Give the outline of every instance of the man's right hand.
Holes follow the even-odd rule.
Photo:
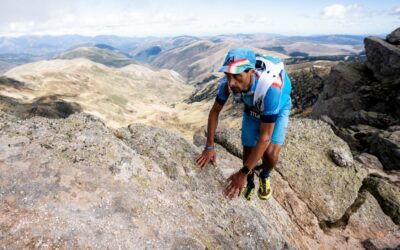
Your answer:
[[[209,162],[214,163],[216,162],[216,153],[215,149],[204,149],[202,153],[196,160],[197,165],[202,169],[207,166],[208,166]]]

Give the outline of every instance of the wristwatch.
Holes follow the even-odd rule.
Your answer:
[[[247,175],[252,174],[253,170],[250,170],[245,164],[240,170],[241,172]]]

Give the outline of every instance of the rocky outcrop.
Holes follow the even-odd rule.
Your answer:
[[[371,81],[368,77],[368,68],[359,62],[340,63],[332,69],[332,72],[326,81],[323,90],[313,108],[312,117],[318,118],[324,115],[328,115],[338,127],[345,127],[362,124],[380,128],[387,128],[390,124],[394,124],[398,121],[391,104],[391,98],[393,94],[389,85],[394,84],[383,85],[379,83]]]
[[[364,40],[367,58],[367,66],[373,71],[374,75],[378,80],[382,81],[386,79],[398,79],[400,75],[400,48],[381,39],[376,37],[368,37]]]
[[[324,84],[324,88],[313,108],[311,116],[315,118],[329,117],[332,126],[337,134],[348,142],[353,151],[369,152],[377,156],[382,163],[385,170],[400,169],[398,148],[400,147],[397,132],[400,120],[400,48],[388,42],[376,37],[369,37],[364,40],[367,58],[366,62],[341,63],[334,67],[330,75]]]
[[[292,114],[296,115],[298,114],[304,117],[308,117],[310,113],[312,107],[317,100],[319,95],[322,91],[324,84],[325,79],[328,77],[332,66],[336,64],[336,62],[320,61],[315,62],[303,63],[292,65],[287,65],[286,68],[290,78],[292,86],[292,91],[291,95],[292,99]]]
[[[227,178],[242,166],[241,161],[217,144],[218,158],[216,165],[201,171],[193,164],[201,149],[185,140],[178,134],[168,130],[137,124],[115,130],[108,129],[102,121],[95,117],[84,113],[74,114],[65,119],[53,119],[35,117],[23,120],[0,111],[0,205],[0,244],[6,248],[92,248],[96,249],[113,248],[180,248],[201,249],[208,248],[311,249],[317,246],[325,249],[362,248],[361,242],[353,236],[345,240],[340,231],[327,234],[320,228],[320,220],[337,218],[355,199],[364,173],[355,166],[341,168],[332,163],[327,150],[334,145],[345,146],[332,132],[326,124],[310,120],[293,121],[288,131],[288,139],[277,173],[273,174],[274,197],[266,202],[255,199],[248,203],[241,199],[228,201],[221,195]],[[394,247],[393,243],[385,238],[371,238],[386,247]],[[321,191],[306,188],[309,184],[322,187]],[[375,234],[386,235],[386,231],[379,232],[377,227]],[[295,131],[302,126],[302,131]]]
[[[386,40],[390,43],[396,45],[400,45],[400,27],[398,28],[390,33],[390,34],[387,35]]]
[[[369,152],[378,156],[378,157],[387,170],[400,170],[400,126],[392,126],[387,131],[383,131],[379,133],[376,133],[369,137],[368,140],[370,147]]]
[[[115,248],[133,249],[144,248],[172,248],[187,247],[193,249],[216,248],[251,248],[290,249],[295,243],[305,247],[294,224],[288,219],[286,211],[274,200],[261,206],[249,205],[240,199],[229,201],[223,198],[222,191],[228,174],[222,171],[222,166],[201,171],[192,163],[200,151],[197,147],[187,142],[175,133],[160,129],[136,125],[113,132],[95,117],[84,114],[74,114],[66,119],[53,120],[37,117],[22,121],[0,111],[0,170],[2,174],[0,178],[0,244],[6,248],[92,248],[96,249]],[[242,166],[239,160],[227,153],[220,153],[219,161],[233,170]]]

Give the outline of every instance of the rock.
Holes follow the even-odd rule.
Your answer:
[[[319,221],[335,221],[339,219],[356,198],[359,190],[367,173],[358,163],[348,168],[338,168],[329,156],[329,150],[334,147],[345,149],[347,154],[351,154],[346,143],[334,134],[329,125],[321,121],[305,119],[291,119],[288,126],[287,133],[287,137],[276,170],[290,186],[302,199],[317,217]],[[240,137],[240,130],[232,130],[221,132],[219,141],[221,145],[228,147],[230,152],[241,152]],[[308,188],[312,186],[317,188]]]
[[[383,167],[381,163],[377,157],[373,155],[367,153],[363,153],[359,155],[354,158],[361,163],[366,167],[370,169],[381,170],[383,170]]]
[[[347,142],[350,147],[353,151],[363,151],[368,150],[370,146],[368,141],[370,137],[374,135],[374,134],[379,132],[382,131],[374,127],[368,125],[364,125],[360,124],[361,125],[354,125],[350,126],[347,128],[337,128],[335,132],[335,133],[345,141]]]
[[[364,249],[369,250],[379,250],[379,248],[374,245],[372,241],[368,239],[368,240],[363,241],[362,244],[364,248]]]
[[[369,152],[375,155],[377,155],[383,166],[386,170],[400,170],[400,129],[395,131],[393,127],[391,130],[392,132],[388,131],[384,131],[375,134],[369,137],[368,141],[370,145]]]
[[[399,96],[400,76],[400,48],[390,44],[378,38],[373,37],[369,37],[364,40],[367,55],[367,59],[366,63],[358,62],[348,62],[340,63],[333,67],[330,75],[324,82],[324,87],[313,108],[311,115],[312,118],[320,118],[323,116],[329,116],[337,127],[346,129],[350,126],[363,124],[381,129],[386,129],[390,126],[398,124],[400,116],[399,110],[400,100]]]
[[[302,200],[307,203],[310,208],[317,217],[319,221],[335,221],[340,218],[357,197],[358,191],[362,184],[362,180],[366,177],[366,172],[357,163],[348,168],[338,168],[331,160],[329,156],[329,150],[335,147],[345,149],[350,156],[351,154],[346,143],[334,134],[330,127],[326,123],[305,119],[292,119],[289,123],[285,145],[282,151],[280,163],[277,168],[285,180],[287,180],[295,191],[302,194]],[[315,186],[319,189],[310,189],[309,186]]]
[[[237,157],[242,158],[242,152],[241,135],[241,131],[237,129],[223,129],[223,128],[216,132],[215,137],[215,141],[219,144],[223,146],[229,152]]]
[[[37,117],[21,120],[0,111],[0,195],[0,245],[7,249],[38,248],[42,246],[65,249],[91,248],[96,249],[144,249],[148,248],[167,249],[185,246],[196,249],[235,248],[252,248],[256,246],[269,249],[290,249],[308,246],[283,208],[273,198],[268,203],[255,200],[253,205],[246,204],[243,199],[227,200],[221,195],[228,176],[242,166],[241,160],[220,149],[217,166],[201,171],[194,164],[194,158],[200,153],[200,149],[188,142],[175,132],[137,124],[114,131],[108,128],[96,117],[82,113],[70,115],[67,119],[52,119]]]
[[[204,133],[200,132],[196,132],[193,136],[193,144],[201,148],[204,148],[206,144],[207,140],[206,136],[204,136]]]
[[[331,73],[325,82],[323,90],[319,96],[317,101],[314,105],[312,110],[311,117],[315,118],[319,118],[324,115],[329,116],[337,126],[347,126],[355,123],[355,112],[362,109],[362,104],[361,97],[356,93],[354,93],[358,86],[364,85],[362,75],[365,67],[359,63],[351,63],[347,62],[345,63],[340,63],[333,67]]]
[[[330,150],[329,154],[332,159],[338,166],[343,167],[349,167],[353,165],[353,157],[351,153],[347,147],[347,149],[339,148],[334,148]]]
[[[368,175],[378,177],[387,180],[387,181],[400,187],[400,171],[396,170],[388,171],[389,170],[384,170],[383,166],[377,157],[373,155],[367,153],[363,153],[356,156],[355,159],[361,163],[367,169],[368,173]]]
[[[390,43],[396,45],[400,45],[400,27],[396,29],[386,36],[386,40]]]
[[[351,235],[356,238],[362,241],[368,240],[375,241],[375,246],[379,241],[379,249],[386,248],[393,248],[397,246],[398,242],[393,236],[400,238],[400,228],[398,225],[394,224],[390,217],[383,213],[381,208],[375,198],[368,192],[361,192],[364,197],[365,201],[358,209],[355,213],[350,216],[346,229],[346,231],[351,231]],[[391,235],[392,232],[396,235]]]
[[[322,115],[320,118],[320,119],[330,125],[333,129],[337,129],[336,125],[335,124],[330,117],[326,115]]]
[[[309,67],[301,70],[297,70],[289,73],[292,85],[292,108],[298,113],[302,113],[303,117],[308,115],[310,115],[304,112],[312,107],[317,100],[318,96],[321,92],[323,87],[323,83],[324,79],[328,76],[330,71],[330,67]]]
[[[366,65],[373,71],[374,75],[377,79],[381,81],[388,78],[391,79],[398,79],[400,76],[400,48],[383,40],[379,38],[370,36],[364,39],[365,48],[367,57],[367,61]]]
[[[380,205],[383,211],[398,225],[400,224],[400,187],[394,185],[382,179],[375,177],[369,177],[364,180],[364,185],[367,190],[376,198]]]

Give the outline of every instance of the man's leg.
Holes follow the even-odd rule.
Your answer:
[[[275,144],[270,144],[266,150],[263,155],[262,165],[263,169],[259,176],[259,185],[258,194],[259,198],[263,200],[267,200],[272,194],[272,190],[270,181],[270,173],[275,167],[278,161],[279,155],[281,149],[281,145]]]
[[[255,188],[254,177],[255,176],[254,171],[252,174],[248,174],[247,177],[247,184],[243,192],[243,194],[244,198],[248,201],[250,201],[255,192]],[[245,163],[250,155],[251,151],[255,148],[253,147],[249,147],[243,146],[243,164]]]
[[[260,180],[260,186],[258,191],[258,195],[260,199],[267,200],[272,194],[272,189],[270,185],[270,173],[275,167],[278,161],[280,152],[285,138],[286,129],[288,124],[288,121],[290,110],[283,110],[279,115],[275,125],[273,133],[271,137],[271,142],[266,150],[263,155],[263,171],[259,174]]]
[[[247,160],[251,152],[254,147],[249,147],[243,146],[243,165]],[[247,176],[247,186],[254,188],[255,187],[254,182],[254,173]]]
[[[275,167],[278,161],[280,152],[285,139],[286,131],[288,124],[289,119],[290,109],[284,109],[279,113],[277,121],[276,121],[273,133],[271,137],[271,142],[266,150],[263,155],[263,172],[271,172]]]
[[[280,152],[282,147],[282,145],[272,144],[270,144],[267,149],[264,153],[263,158],[263,172],[265,171],[269,173],[274,169],[278,161]]]
[[[259,121],[256,119],[245,113],[244,112],[242,123],[242,132],[241,137],[243,148],[243,165],[249,157],[252,150],[256,144],[258,139],[259,127]],[[247,185],[243,193],[245,198],[249,201],[251,199],[255,189],[254,178],[254,173],[247,176]]]

